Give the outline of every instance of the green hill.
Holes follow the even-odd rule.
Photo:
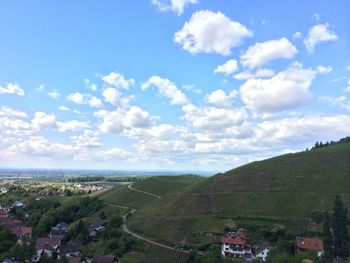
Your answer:
[[[346,206],[350,209],[350,143],[347,139],[338,143],[334,143],[308,151],[293,154],[289,154],[248,164],[204,180],[200,180],[190,185],[164,195],[161,200],[157,200],[139,209],[129,221],[130,228],[137,232],[169,244],[182,243],[193,245],[197,245],[215,242],[223,232],[225,226],[235,224],[245,227],[253,232],[262,228],[284,228],[295,235],[308,231],[319,231],[320,227],[310,219],[314,213],[330,209],[335,193],[341,194]],[[160,190],[155,189],[156,186],[149,186],[148,190],[161,194]]]

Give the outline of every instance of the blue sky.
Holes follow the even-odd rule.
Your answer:
[[[348,11],[350,6],[346,0],[332,1],[265,1],[153,0],[107,1],[14,1],[2,2],[0,30],[0,139],[1,167],[114,169],[225,170],[247,162],[305,149],[317,140],[334,140],[349,135],[350,119],[350,35]]]

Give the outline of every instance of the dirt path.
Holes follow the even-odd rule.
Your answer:
[[[123,220],[122,228],[124,232],[129,234],[133,236],[138,239],[140,239],[144,241],[160,247],[171,250],[177,251],[183,253],[189,253],[189,251],[183,250],[179,250],[167,245],[159,243],[137,234],[129,230],[127,226],[127,217],[131,214],[133,214],[136,210],[137,209],[132,209],[132,210],[128,212],[122,216]]]
[[[109,203],[108,205],[115,207],[128,209],[129,211],[122,215],[122,222],[123,220],[122,226],[122,230],[126,233],[135,237],[136,238],[152,244],[163,248],[175,251],[182,253],[189,253],[189,251],[176,249],[173,247],[157,242],[142,236],[129,230],[127,226],[127,217],[132,214],[136,212],[136,209],[134,208],[123,206],[111,204]],[[132,183],[128,185],[128,188],[133,191],[135,191],[152,196],[156,198],[161,199],[161,196],[160,196],[150,193],[133,188]]]
[[[152,196],[156,198],[161,199],[162,197],[155,194],[151,193],[136,189],[132,187],[132,183],[131,182],[128,186],[129,189],[134,191],[146,194]]]

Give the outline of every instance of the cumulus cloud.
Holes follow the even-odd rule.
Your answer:
[[[241,99],[245,104],[247,108],[257,115],[266,115],[271,114],[299,106],[308,101],[310,97],[310,87],[315,76],[316,72],[312,70],[303,68],[300,63],[293,63],[287,70],[281,72],[269,79],[248,79],[240,88]]]
[[[310,53],[314,52],[314,49],[317,44],[323,42],[334,41],[338,39],[338,36],[333,32],[329,30],[329,24],[327,23],[325,24],[318,24],[312,27],[309,31],[306,37],[303,42],[305,46]]]
[[[98,98],[94,96],[93,95],[90,99],[89,97],[88,103],[91,107],[98,108],[103,108],[103,104],[101,100]]]
[[[323,66],[321,65],[317,67],[317,72],[321,74],[325,75],[331,72],[333,69],[331,66]]]
[[[228,109],[213,107],[198,107],[191,104],[185,105],[182,109],[185,113],[182,118],[186,121],[190,123],[194,128],[202,130],[212,131],[216,131],[228,128],[233,126],[240,125],[247,119],[247,115],[246,111],[242,108],[234,109]]]
[[[149,87],[154,86],[157,88],[159,94],[164,97],[170,100],[171,105],[184,105],[189,103],[189,100],[185,94],[180,90],[177,87],[174,83],[169,80],[165,78],[162,78],[158,76],[151,76],[147,81],[142,84],[141,89],[144,90],[148,89]]]
[[[79,149],[85,148],[90,149],[92,149],[100,147],[102,144],[97,132],[93,132],[92,130],[86,129],[83,133],[82,135],[72,136],[70,138],[76,145],[78,148]]]
[[[121,92],[118,89],[110,87],[108,88],[107,88],[103,91],[102,96],[104,97],[104,101],[111,104],[115,106],[123,107],[127,107],[129,103],[129,99],[123,96]]]
[[[57,124],[59,132],[67,132],[67,131],[71,132],[80,131],[89,128],[89,124],[85,122],[74,120],[69,121],[63,122],[57,121]]]
[[[136,128],[145,128],[151,125],[152,120],[149,113],[136,106],[132,106],[131,108],[127,110],[119,108],[118,110],[114,111],[101,110],[95,113],[95,116],[102,120],[98,127],[101,132],[106,133],[111,133],[122,134],[127,132],[131,129]]]
[[[50,92],[49,91],[47,95],[53,99],[59,99],[61,95],[56,91],[58,90],[53,90],[55,91]]]
[[[0,109],[0,117],[5,116],[11,118],[19,118],[24,119],[29,117],[27,113],[20,111],[15,110],[10,107],[6,106],[2,106]]]
[[[71,109],[66,106],[62,105],[57,108],[61,111],[71,111],[69,110]]]
[[[18,84],[14,83],[6,83],[8,84],[4,87],[0,86],[0,94],[15,94],[20,96],[24,96],[25,95],[24,91]]]
[[[14,152],[18,154],[22,154],[27,155],[31,157],[35,156],[40,157],[45,159],[49,159],[53,157],[65,157],[67,154],[72,153],[76,150],[73,146],[60,143],[51,143],[45,138],[41,136],[31,136],[26,140],[22,141],[17,144],[10,147],[9,151]]]
[[[259,67],[264,65],[270,61],[280,58],[288,59],[293,57],[297,52],[296,47],[286,38],[281,38],[281,39],[265,41],[266,42],[259,42],[249,47],[245,53],[241,55],[241,64],[249,68],[254,68]]]
[[[175,12],[179,16],[183,14],[184,10],[185,7],[190,4],[194,4],[198,3],[198,0],[151,0],[151,3],[157,7],[159,11],[163,12],[167,11],[171,11]]]
[[[252,37],[252,32],[243,25],[238,22],[232,20],[220,12],[214,12],[207,10],[203,10],[194,13],[188,22],[186,22],[181,30],[175,33],[174,41],[182,46],[183,49],[193,54],[200,53],[217,53],[223,55],[228,55],[231,53],[231,49],[240,45],[245,37]]]
[[[78,92],[74,92],[76,93],[69,94],[67,97],[67,100],[71,101],[77,104],[84,104],[84,99],[86,95],[83,94]]]
[[[217,67],[214,71],[214,73],[222,73],[226,75],[230,75],[237,71],[239,67],[238,68],[238,64],[237,60],[231,59],[229,60],[223,64],[218,66]]]
[[[221,89],[218,89],[207,95],[206,99],[208,103],[218,108],[227,108],[231,107],[231,103],[229,95],[225,95],[227,94]]]
[[[321,100],[331,104],[335,106],[337,106],[350,112],[350,100],[348,100],[345,96],[342,96],[338,97],[321,97]]]
[[[121,89],[128,89],[133,86],[135,85],[135,81],[132,79],[126,79],[123,75],[118,72],[112,72],[102,77],[102,80],[107,84],[116,88]]]
[[[72,93],[67,96],[66,99],[73,102],[77,104],[83,105],[88,105],[95,108],[102,108],[103,106],[103,105],[102,101],[98,98],[89,94],[83,94],[79,92],[74,92],[76,93]]]
[[[36,112],[34,117],[31,122],[32,122],[33,128],[36,130],[41,131],[45,129],[52,129],[56,127],[56,116],[52,114],[47,114],[43,112]]]
[[[238,80],[245,80],[255,78],[267,78],[271,77],[275,75],[275,73],[273,70],[264,68],[260,68],[255,71],[247,70],[236,74],[232,77]]]

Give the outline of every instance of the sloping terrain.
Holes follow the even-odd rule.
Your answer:
[[[286,155],[248,164],[185,187],[182,191],[179,189],[163,196],[163,198],[139,209],[129,221],[130,228],[149,237],[171,244],[181,243],[192,244],[202,244],[215,241],[218,235],[222,234],[225,226],[232,223],[243,225],[274,228],[275,227],[283,227],[295,234],[301,233],[315,226],[311,224],[310,217],[313,212],[324,211],[331,208],[334,196],[337,192],[342,195],[345,205],[350,209],[350,142],[343,142],[309,151]],[[161,195],[161,190],[157,191],[156,186],[152,186],[154,191]]]

